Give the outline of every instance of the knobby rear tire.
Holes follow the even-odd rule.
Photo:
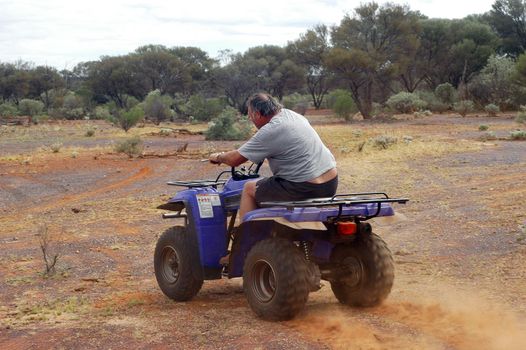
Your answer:
[[[338,279],[331,282],[331,288],[338,301],[343,304],[360,307],[369,307],[379,305],[389,295],[393,285],[394,277],[394,264],[392,255],[386,244],[378,235],[372,233],[368,235],[359,236],[352,244],[344,245],[339,245],[335,247],[331,256],[331,261],[340,266],[352,265],[355,277],[342,276]],[[360,275],[357,279],[355,275]]]
[[[263,319],[273,321],[289,320],[298,314],[304,307],[308,299],[309,289],[307,274],[308,270],[307,262],[298,247],[288,240],[280,238],[272,238],[257,242],[249,252],[245,261],[243,276],[243,288],[249,304],[254,312]]]

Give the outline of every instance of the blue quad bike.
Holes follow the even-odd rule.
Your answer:
[[[321,288],[321,280],[329,281],[334,294],[340,303],[353,306],[365,307],[378,305],[390,294],[394,278],[394,267],[392,255],[385,242],[373,232],[367,220],[375,217],[395,215],[391,203],[407,203],[407,198],[390,198],[384,193],[362,193],[338,194],[330,198],[321,198],[292,202],[262,202],[259,208],[246,214],[241,225],[234,227],[243,187],[246,182],[258,179],[260,165],[253,165],[249,168],[233,169],[220,173],[216,180],[176,181],[167,184],[188,188],[179,192],[166,203],[157,208],[172,211],[163,215],[163,219],[184,218],[184,224],[170,227],[157,240],[154,257],[155,275],[160,288],[165,295],[176,301],[189,301],[200,291],[204,280],[243,277],[243,290],[253,311],[261,318],[275,321],[291,319],[303,309],[310,293]],[[232,175],[226,180],[221,178],[225,174]]]

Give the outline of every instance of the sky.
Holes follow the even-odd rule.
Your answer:
[[[93,0],[0,0],[0,62],[30,61],[37,65],[53,66],[60,70],[72,69],[77,63],[99,59],[103,55],[124,55],[145,44],[160,44],[168,47],[181,46],[193,46],[201,48],[214,58],[218,56],[220,50],[228,49],[241,53],[252,47],[266,44],[284,46],[290,41],[298,39],[300,34],[318,24],[337,25],[346,14],[352,14],[354,9],[368,0],[270,0],[260,1],[238,0]],[[479,14],[489,11],[495,0],[391,0],[398,4],[407,4],[411,10],[417,10],[431,18],[462,18],[470,14]],[[385,1],[376,1],[382,5]]]

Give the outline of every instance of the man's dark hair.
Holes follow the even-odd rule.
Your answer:
[[[265,117],[271,117],[277,114],[281,111],[282,107],[277,101],[277,100],[270,95],[265,93],[256,93],[249,98],[247,105],[251,107],[253,111],[257,112]]]

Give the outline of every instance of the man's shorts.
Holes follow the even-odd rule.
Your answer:
[[[257,203],[268,201],[296,201],[314,198],[332,197],[336,193],[338,182],[338,176],[328,182],[320,184],[316,184],[308,182],[292,182],[278,177],[272,176],[272,177],[261,179],[256,184],[256,190],[255,197]]]

